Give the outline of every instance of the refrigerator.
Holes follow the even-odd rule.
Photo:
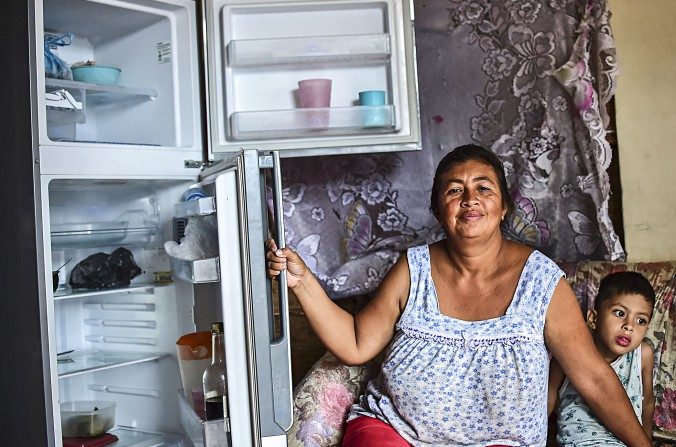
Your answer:
[[[264,240],[273,235],[283,245],[283,187],[280,174],[284,158],[414,150],[420,149],[412,3],[400,0],[269,1],[265,0],[31,0],[9,4],[3,18],[12,37],[3,51],[18,69],[8,75],[12,117],[1,124],[8,146],[3,178],[6,189],[3,203],[20,217],[9,224],[2,237],[9,263],[4,280],[5,310],[2,327],[11,343],[5,352],[17,366],[3,370],[3,393],[16,408],[4,416],[8,445],[63,446],[64,403],[76,401],[114,402],[116,446],[287,446],[286,432],[292,424],[292,391],[287,290],[284,276],[273,282],[265,275]],[[198,418],[182,388],[175,341],[183,334],[207,330],[213,321],[224,321],[228,397],[223,420],[204,422]],[[88,257],[121,249],[129,250],[142,272],[126,287],[72,288],[70,274]],[[181,239],[190,224],[212,229],[208,254],[192,261],[169,256],[163,243]],[[331,107],[300,108],[298,80],[331,79]],[[67,67],[80,65],[117,68],[120,74],[114,82],[72,77],[77,70],[54,77],[54,60]],[[360,105],[358,91],[384,90],[384,104]],[[190,188],[200,188],[202,197],[184,202],[181,197]]]

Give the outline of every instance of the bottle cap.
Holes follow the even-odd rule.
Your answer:
[[[223,333],[223,322],[215,322],[211,323],[211,332],[214,333]]]

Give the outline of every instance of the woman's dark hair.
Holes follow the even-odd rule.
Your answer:
[[[440,180],[442,175],[457,165],[471,160],[480,161],[492,167],[497,177],[504,207],[506,208],[508,213],[512,213],[514,206],[509,191],[503,165],[499,158],[492,152],[480,146],[472,144],[457,147],[447,154],[439,163],[436,169],[434,177],[430,200],[430,209],[434,215],[436,215],[440,184]]]
[[[599,290],[594,303],[594,307],[598,309],[601,303],[608,299],[621,294],[637,294],[643,296],[645,300],[649,302],[654,306],[656,295],[652,286],[648,280],[640,273],[633,271],[623,271],[609,274],[601,280]]]

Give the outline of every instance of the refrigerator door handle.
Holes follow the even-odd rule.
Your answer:
[[[273,378],[274,410],[275,420],[279,426],[288,431],[293,422],[293,406],[291,372],[289,306],[287,283],[287,271],[282,271],[277,280],[279,297],[280,325],[279,337],[272,340],[270,345],[271,355],[271,365]],[[276,239],[277,245],[280,249],[285,247],[284,234],[282,186],[280,156],[278,151],[272,152],[274,217],[276,232]]]

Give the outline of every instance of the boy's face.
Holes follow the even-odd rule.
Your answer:
[[[621,355],[636,349],[641,343],[646,332],[652,313],[652,304],[639,294],[620,294],[602,301],[598,309],[588,311],[587,322],[593,333],[593,337],[598,350],[608,362],[612,362]]]

